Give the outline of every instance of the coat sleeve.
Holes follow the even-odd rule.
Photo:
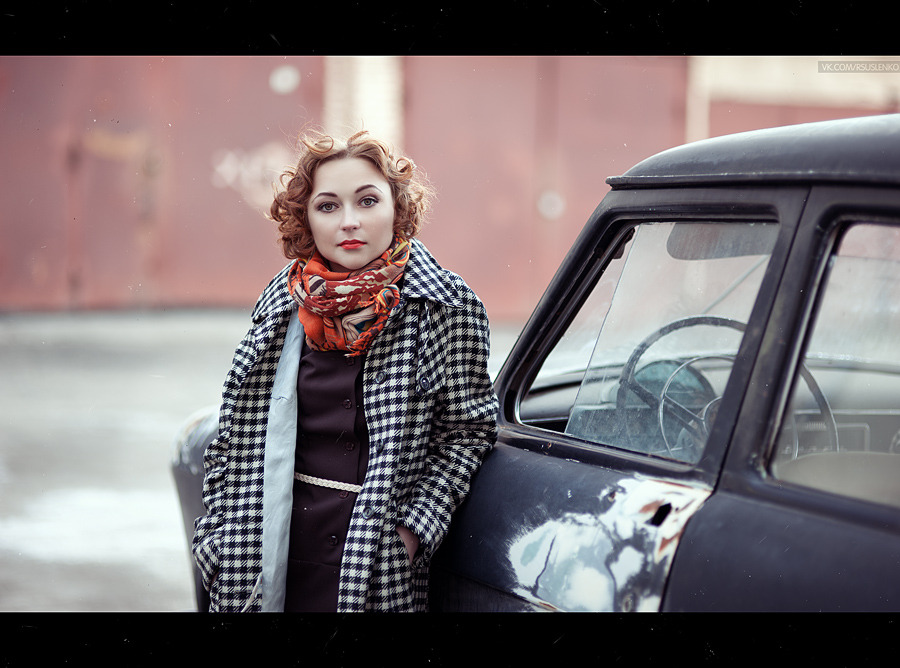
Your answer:
[[[428,560],[440,544],[449,526],[452,514],[469,492],[471,480],[496,438],[496,422],[497,402],[487,368],[490,349],[490,330],[484,306],[472,292],[464,285],[465,302],[462,308],[450,308],[446,310],[445,384],[431,420],[430,436],[423,474],[416,483],[410,498],[400,509],[400,522],[415,533],[420,541],[420,551],[417,560]]]
[[[195,531],[192,542],[192,552],[201,574],[204,586],[209,590],[218,571],[222,534],[224,530],[224,520],[227,491],[225,480],[230,448],[230,426],[241,378],[245,376],[251,365],[255,330],[252,326],[235,351],[232,366],[225,380],[219,414],[218,434],[204,452],[204,474],[202,498],[207,514],[196,519],[194,525]]]

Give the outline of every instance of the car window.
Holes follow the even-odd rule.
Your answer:
[[[637,224],[624,239],[572,323],[541,368],[529,392],[520,404],[520,418],[528,424],[557,430],[595,444],[693,463],[700,457],[758,291],[778,229],[776,224],[747,222],[703,223],[654,222]]]
[[[900,507],[900,227],[880,224],[863,223],[849,226],[829,260],[824,285],[803,358],[780,430],[770,469],[775,478],[848,496]]]

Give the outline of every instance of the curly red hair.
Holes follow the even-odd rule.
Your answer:
[[[384,142],[370,136],[367,131],[361,131],[342,141],[326,134],[317,132],[305,134],[299,138],[300,156],[295,168],[287,169],[278,180],[284,189],[276,193],[270,212],[270,218],[277,223],[284,255],[289,259],[307,258],[314,252],[315,246],[307,216],[307,206],[312,193],[313,182],[317,168],[326,161],[355,157],[365,158],[371,161],[389,183],[394,201],[394,234],[406,240],[412,239],[419,233],[434,193],[423,176],[417,172],[415,163],[408,157],[395,155],[392,149]]]

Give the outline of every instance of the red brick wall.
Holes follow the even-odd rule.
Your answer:
[[[269,142],[285,147],[303,123],[321,116],[322,58],[291,59],[304,74],[299,89],[291,95],[277,95],[268,88],[269,75],[284,59],[276,58],[49,57],[0,59],[0,135],[4,149],[0,211],[0,309],[34,309],[249,304],[284,261],[274,243],[273,227],[240,191],[241,174],[233,175],[232,182],[214,178],[219,165],[247,166]]]
[[[263,189],[260,202],[271,196],[252,169],[266,151],[285,151],[304,124],[322,122],[323,58],[223,57],[33,58],[5,57],[0,60],[0,135],[4,154],[0,196],[0,310],[233,305],[248,308],[268,280],[283,264],[273,225],[262,217],[264,206],[252,200]],[[684,141],[684,104],[687,60],[681,58],[418,57],[405,59],[405,149],[430,174],[440,198],[422,237],[442,263],[463,275],[483,298],[493,319],[524,321],[576,235],[607,190],[604,180],[643,158]],[[281,96],[270,89],[269,74],[286,61],[296,66],[303,76],[297,90]],[[536,201],[547,190],[561,195],[565,205],[559,218],[541,216]]]
[[[521,320],[528,316],[582,226],[608,190],[604,178],[623,172],[640,159],[684,141],[685,58],[602,57],[598,58],[501,57],[491,58],[435,57],[408,59],[406,66],[407,93],[406,146],[412,157],[427,170],[441,196],[422,238],[444,265],[460,273],[481,296],[492,319]],[[550,190],[560,194],[566,204],[559,218],[544,218],[536,207],[540,194]]]
[[[884,113],[890,113],[895,110],[875,110],[871,108],[851,107],[824,107],[820,106],[754,103],[739,101],[718,100],[711,103],[709,111],[709,132],[712,137],[763,128],[862,116]]]

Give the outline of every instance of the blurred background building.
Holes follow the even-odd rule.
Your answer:
[[[527,317],[578,232],[607,190],[605,180],[655,152],[692,140],[761,127],[898,111],[900,73],[820,72],[818,57],[95,57],[0,57],[0,146],[3,154],[0,192],[0,311],[251,306],[266,282],[284,265],[273,224],[265,219],[276,177],[292,162],[296,134],[312,126],[344,135],[362,128],[384,137],[415,159],[437,188],[439,199],[421,237],[442,264],[461,274],[484,300],[492,320],[520,322]]]

